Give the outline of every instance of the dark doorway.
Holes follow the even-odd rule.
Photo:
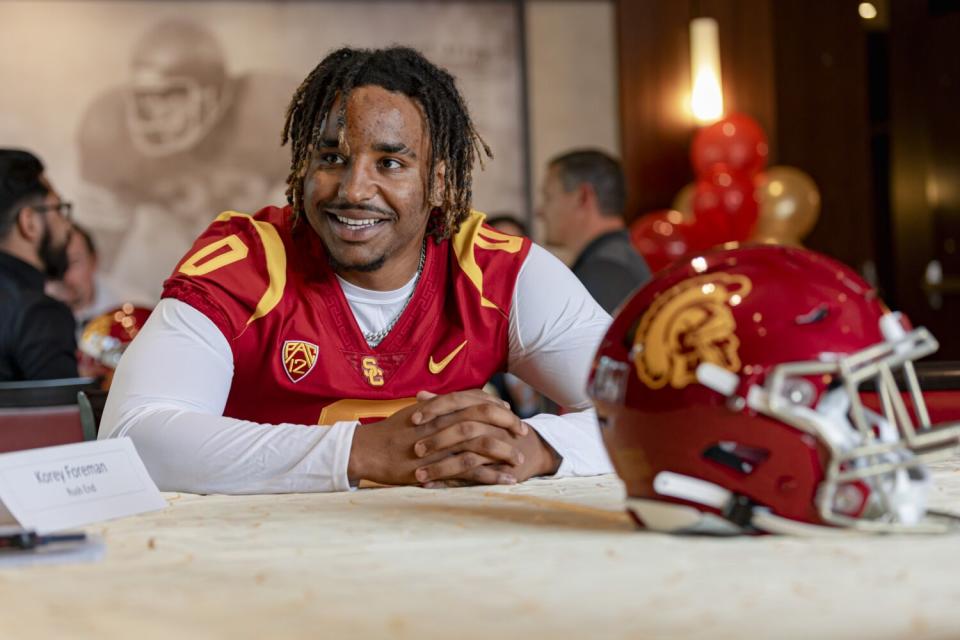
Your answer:
[[[960,2],[943,0],[899,0],[890,3],[889,52],[890,78],[891,233],[895,270],[894,301],[910,316],[914,323],[930,328],[942,344],[937,359],[960,359],[960,222],[960,56],[956,53],[960,38]]]

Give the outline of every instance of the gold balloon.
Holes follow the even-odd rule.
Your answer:
[[[816,185],[810,176],[797,168],[786,166],[773,166],[758,175],[756,194],[760,204],[760,210],[757,224],[752,237],[755,241],[775,242],[780,244],[797,245],[810,233],[817,221],[820,210],[820,195]]]
[[[691,219],[693,215],[693,199],[695,192],[695,183],[691,182],[683,187],[677,194],[674,199],[671,208],[684,214],[685,219]]]

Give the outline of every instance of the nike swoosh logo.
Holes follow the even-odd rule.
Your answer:
[[[448,365],[466,345],[468,341],[464,340],[463,342],[439,362],[434,362],[432,355],[429,359],[428,366],[429,371],[433,374],[440,374]]]

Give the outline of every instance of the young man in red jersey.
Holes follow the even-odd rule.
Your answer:
[[[287,208],[266,207],[254,215],[222,212],[165,282],[164,298],[120,363],[103,419],[101,437],[132,436],[149,471],[163,490],[241,493],[346,490],[363,479],[386,484],[512,483],[543,475],[583,475],[612,472],[584,388],[591,357],[610,320],[563,265],[529,240],[496,232],[471,207],[471,175],[477,152],[490,152],[476,132],[452,77],[409,48],[379,50],[341,49],[327,56],[300,85],[288,110],[283,136],[293,147]],[[572,411],[563,416],[541,415],[521,421],[502,402],[478,390],[494,372],[509,370]]]

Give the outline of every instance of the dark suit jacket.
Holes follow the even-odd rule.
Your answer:
[[[613,314],[614,310],[637,288],[651,278],[651,273],[645,261],[633,247],[626,230],[618,230],[601,235],[589,243],[574,263],[572,270],[589,292],[607,312]]]
[[[8,254],[0,252],[0,381],[32,380],[77,377],[75,321],[68,306],[44,294],[45,276],[34,267]]]

